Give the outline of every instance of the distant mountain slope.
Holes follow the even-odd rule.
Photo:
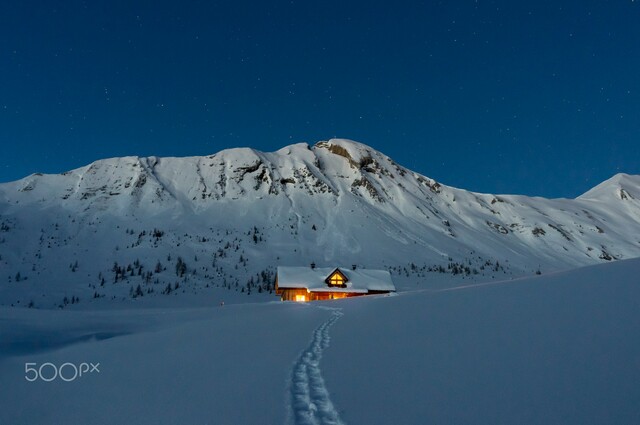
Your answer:
[[[490,279],[494,273],[520,275],[640,256],[640,176],[617,175],[576,199],[549,199],[510,195],[479,194],[447,186],[405,168],[382,153],[357,142],[335,139],[313,145],[295,144],[269,154],[246,148],[225,150],[211,156],[182,158],[130,157],[107,159],[58,175],[35,174],[18,181],[0,185],[0,303],[31,303],[43,307],[75,303],[75,297],[102,299],[136,298],[152,294],[198,291],[215,285],[246,292],[269,291],[275,265],[304,265],[314,261],[320,265],[347,264],[391,269],[401,286],[436,280],[437,271],[478,279]]]

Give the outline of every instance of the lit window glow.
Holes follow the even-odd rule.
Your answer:
[[[344,283],[344,278],[338,273],[334,273],[329,279],[329,284],[332,286],[342,286]]]
[[[306,302],[307,300],[307,299],[306,295],[295,295],[295,301],[298,302]]]

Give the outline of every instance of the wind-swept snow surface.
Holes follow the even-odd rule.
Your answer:
[[[566,272],[450,290],[406,292],[395,296],[366,297],[303,305],[277,302],[194,309],[156,309],[89,312],[0,308],[0,406],[0,423],[29,425],[60,423],[215,424],[343,423],[348,424],[515,424],[529,425],[640,424],[640,260],[627,260]],[[100,362],[100,373],[70,382],[26,382],[25,362],[62,364],[66,362]]]
[[[316,328],[331,317],[332,312],[297,304],[277,303],[235,305],[205,309],[162,309],[106,311],[95,313],[80,311],[55,311],[0,308],[0,406],[0,424],[14,425],[89,424],[212,424],[281,424],[286,421],[285,390],[290,381],[292,365]],[[48,362],[59,367],[66,362],[77,364],[84,362],[100,363],[100,374],[92,373],[67,383],[61,380],[28,382],[25,378],[26,362],[36,363],[36,367]],[[84,338],[78,340],[76,336],[93,334],[98,329],[123,334],[106,339]],[[43,374],[48,380],[52,375],[52,367],[44,367]],[[67,378],[72,370],[66,368]]]
[[[333,400],[341,406],[348,406],[340,413],[344,422],[354,424],[555,424],[572,425],[595,424],[639,424],[640,418],[640,260],[629,260],[536,278],[453,290],[402,294],[382,299],[348,300],[340,304],[345,316],[333,327],[331,346],[323,358],[323,373]]]

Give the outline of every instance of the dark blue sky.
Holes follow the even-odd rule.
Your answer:
[[[106,157],[132,155],[183,156],[212,154],[224,148],[246,146],[270,152],[290,143],[345,137],[369,144],[402,164],[446,184],[477,191],[572,198],[617,172],[640,174],[640,1],[443,1],[439,2],[303,1],[178,1],[68,1],[60,2],[2,2],[0,8],[0,181],[14,180],[35,172],[58,173]]]

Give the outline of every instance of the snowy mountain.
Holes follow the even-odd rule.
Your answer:
[[[295,144],[270,153],[244,148],[226,150],[210,156],[181,158],[131,157],[107,159],[58,175],[35,174],[18,181],[0,185],[0,303],[48,308],[88,302],[146,298],[150,295],[214,292],[216,297],[229,297],[218,290],[223,287],[239,294],[261,294],[270,292],[276,265],[317,265],[356,264],[361,267],[390,269],[400,289],[419,284],[425,287],[533,274],[640,256],[640,176],[616,175],[576,199],[549,199],[510,195],[479,194],[447,186],[401,166],[382,153],[354,141],[335,139],[313,145]]]

